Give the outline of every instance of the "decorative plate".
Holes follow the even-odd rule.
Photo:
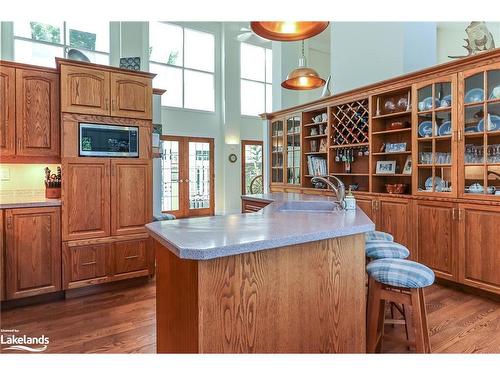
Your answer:
[[[483,132],[484,130],[484,119],[482,119],[478,122],[475,132]]]
[[[491,115],[489,116],[488,131],[496,131],[500,130],[500,116],[495,115]]]
[[[479,183],[475,183],[470,186],[469,185],[468,192],[471,193],[478,194],[483,193],[484,190],[483,186]]]
[[[432,136],[432,122],[430,121],[425,121],[421,123],[420,124],[418,128],[418,133],[421,137],[425,137]]]
[[[500,85],[498,85],[493,88],[489,97],[490,100],[499,99],[500,99]]]
[[[451,121],[446,121],[440,125],[438,129],[438,136],[443,136],[450,135],[451,133]]]
[[[436,176],[434,179],[434,185],[435,189],[433,189],[437,192],[441,192],[442,191],[444,186],[443,181],[440,176]],[[430,178],[429,176],[425,182],[425,187],[427,191],[432,191],[432,175]]]
[[[484,100],[484,90],[480,88],[476,88],[469,90],[466,94],[464,100],[465,103],[471,103],[480,102]]]
[[[433,108],[432,105],[432,97],[427,97],[422,101],[418,103],[418,109],[421,111],[425,111],[430,110]],[[440,105],[440,101],[436,98],[434,101],[435,108],[438,108]]]
[[[452,97],[451,95],[447,95],[441,99],[440,103],[439,108],[444,108],[452,106],[451,105]]]

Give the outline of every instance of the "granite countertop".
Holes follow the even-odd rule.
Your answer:
[[[22,208],[41,207],[61,206],[61,199],[53,199],[30,197],[22,197],[24,198],[16,197],[2,197],[0,200],[0,209]]]
[[[289,193],[274,193],[245,196],[272,203],[256,213],[237,214],[154,222],[146,225],[151,236],[167,247],[180,258],[186,259],[205,260],[263,250],[362,233],[376,229],[373,223],[359,208],[354,211],[306,212],[302,211],[280,211],[288,202],[323,201],[336,201],[331,197],[313,195]]]

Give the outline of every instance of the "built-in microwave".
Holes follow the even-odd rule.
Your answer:
[[[105,124],[79,123],[79,156],[90,156],[99,157],[103,156],[114,157],[138,157],[139,128],[135,126],[121,126]]]

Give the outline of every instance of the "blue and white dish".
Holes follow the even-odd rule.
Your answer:
[[[488,130],[489,131],[499,131],[500,129],[500,116],[494,115],[489,115]]]
[[[489,97],[490,100],[499,99],[500,99],[500,85],[498,85],[493,88]]]
[[[465,103],[471,103],[480,102],[484,100],[484,90],[480,88],[476,88],[469,90],[466,94],[464,100]]]
[[[482,119],[478,122],[475,132],[483,132],[484,130],[484,119]]]
[[[447,95],[441,99],[439,108],[444,108],[452,106],[451,105],[452,97],[451,95]]]
[[[424,121],[419,125],[418,129],[418,133],[420,136],[421,137],[428,137],[432,136],[432,122],[430,121]]]
[[[427,97],[422,101],[418,103],[419,112],[420,111],[424,111],[431,110],[433,107],[433,102],[432,97]],[[437,108],[440,106],[440,102],[436,97],[434,100],[434,107]]]
[[[446,136],[451,134],[451,121],[446,121],[440,125],[438,129],[438,136]]]
[[[469,193],[478,194],[485,192],[483,186],[479,183],[474,183],[467,189]]]

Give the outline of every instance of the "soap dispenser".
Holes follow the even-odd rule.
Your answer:
[[[349,190],[344,200],[345,204],[345,209],[348,210],[355,210],[356,208],[356,200],[352,192],[350,187]]]

